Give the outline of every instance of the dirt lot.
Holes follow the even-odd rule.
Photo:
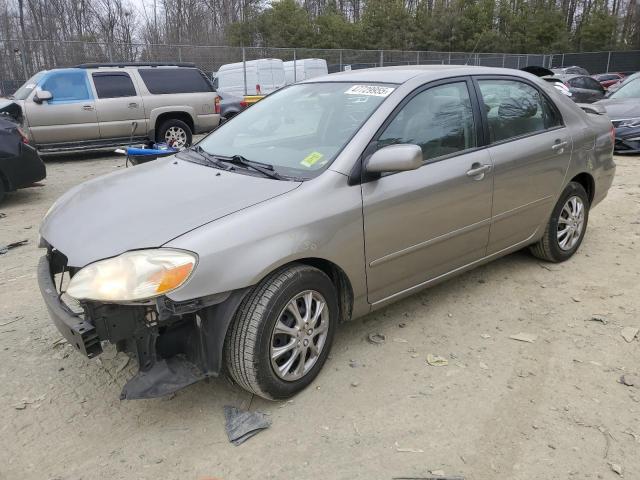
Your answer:
[[[272,403],[251,396],[222,379],[194,385],[169,399],[121,402],[118,398],[122,386],[136,367],[110,348],[97,360],[85,359],[65,344],[47,316],[36,282],[38,223],[53,201],[72,185],[123,166],[122,158],[96,155],[49,162],[46,184],[12,194],[0,208],[0,244],[26,239],[29,243],[0,257],[0,479],[86,479],[333,479],[423,477],[439,470],[471,480],[506,479],[614,479],[619,465],[625,478],[640,479],[640,387],[619,384],[621,375],[640,374],[640,340],[624,341],[622,327],[640,327],[640,157],[618,158],[617,178],[608,198],[592,213],[585,242],[573,260],[560,265],[543,264],[521,251],[340,328],[330,359],[314,384],[290,402]],[[273,426],[237,448],[228,443],[224,430],[223,405],[243,406],[269,413]],[[448,366],[432,367],[424,361],[430,353],[448,358]],[[372,332],[386,335],[384,345],[371,345],[365,338]],[[522,332],[538,336],[532,344],[509,338]],[[595,314],[607,322],[590,321]]]

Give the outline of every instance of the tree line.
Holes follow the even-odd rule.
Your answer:
[[[42,40],[54,43],[62,41],[107,42],[113,44],[116,57],[123,58],[133,55],[131,43],[152,44],[232,45],[275,47],[386,49],[536,53],[622,49],[640,49],[640,0],[275,0],[266,3],[262,0],[145,0],[139,4],[128,0],[0,0],[0,39]]]

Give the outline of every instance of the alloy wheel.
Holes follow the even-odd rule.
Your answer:
[[[579,241],[584,227],[585,211],[585,206],[582,199],[577,196],[571,196],[565,203],[560,213],[557,229],[557,238],[560,249],[567,251],[572,249]]]
[[[166,131],[164,136],[166,143],[170,144],[174,147],[179,148],[185,147],[187,142],[187,133],[183,128],[172,126]]]
[[[311,370],[320,356],[326,343],[329,326],[329,310],[325,299],[318,291],[308,290],[298,294],[290,300],[281,312],[275,324],[270,343],[270,353],[271,363],[274,373],[281,379],[287,381],[299,380]]]

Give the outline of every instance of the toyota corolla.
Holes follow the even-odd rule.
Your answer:
[[[176,155],[88,181],[64,194],[50,209],[41,226],[41,246],[47,250],[39,265],[39,284],[52,319],[68,342],[89,358],[100,354],[106,341],[136,358],[140,369],[125,385],[121,398],[147,398],[165,395],[209,376],[227,375],[247,390],[270,400],[290,397],[313,381],[325,362],[339,323],[361,316],[460,273],[525,247],[542,260],[561,263],[576,253],[585,235],[591,209],[606,197],[614,176],[612,125],[606,116],[588,114],[542,79],[517,70],[458,66],[409,66],[350,71],[312,79],[277,91],[229,121],[191,148]]]

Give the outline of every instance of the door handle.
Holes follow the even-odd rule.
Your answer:
[[[82,108],[84,111],[93,111],[94,109],[95,108],[91,105],[86,105],[82,106]]]
[[[128,108],[134,109],[132,108],[138,108],[138,104],[133,102],[128,104]]]
[[[556,143],[553,144],[551,148],[552,148],[552,150],[556,151],[564,149],[568,144],[568,142],[566,141],[556,140]]]
[[[492,165],[486,164],[475,163],[471,165],[471,169],[466,172],[466,176],[473,177],[477,180],[480,180],[484,178],[484,174],[492,170]]]

